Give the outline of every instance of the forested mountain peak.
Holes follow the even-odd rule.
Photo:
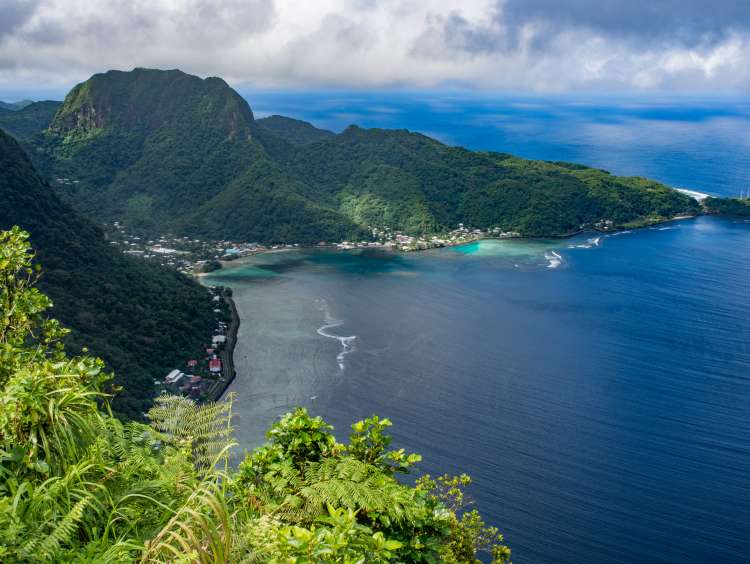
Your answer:
[[[204,79],[176,70],[161,70],[137,68],[129,72],[113,70],[94,75],[86,81],[75,86],[67,96],[49,128],[53,132],[65,134],[103,129],[114,127],[154,129],[165,126],[190,126],[186,121],[191,120],[193,128],[224,127],[230,136],[241,138],[249,136],[253,115],[248,103],[220,78],[212,77]]]

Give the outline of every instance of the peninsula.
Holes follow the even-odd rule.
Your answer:
[[[640,177],[620,177],[578,164],[527,160],[504,153],[480,152],[448,146],[421,134],[404,130],[365,129],[352,125],[337,135],[296,120],[277,116],[256,120],[247,102],[220,78],[203,79],[175,70],[136,69],[130,72],[112,71],[96,75],[72,89],[61,104],[30,105],[0,119],[0,126],[14,132],[63,200],[100,223],[118,222],[150,238],[167,234],[194,239],[254,242],[264,245],[315,245],[321,242],[379,241],[389,234],[422,239],[451,232],[462,224],[473,230],[543,237],[564,236],[584,229],[634,227],[701,211],[696,200],[660,183]]]

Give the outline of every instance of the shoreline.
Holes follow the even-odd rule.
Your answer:
[[[225,395],[226,391],[237,376],[234,360],[234,351],[237,341],[237,334],[241,320],[233,298],[225,295],[224,300],[229,305],[231,317],[229,327],[227,331],[227,338],[226,345],[219,355],[222,361],[222,374],[221,378],[213,387],[210,391],[205,401],[219,401]]]
[[[211,390],[205,401],[220,401],[225,395],[227,390],[237,376],[234,360],[234,353],[237,342],[237,336],[241,319],[233,297],[224,295],[223,298],[230,308],[231,319],[227,333],[227,340],[225,348],[220,354],[222,361],[222,378]],[[612,234],[626,231],[646,229],[653,226],[682,220],[695,219],[706,214],[701,213],[693,215],[681,215],[635,227],[628,228],[624,227],[612,230],[582,229],[570,234],[558,236],[536,237],[523,236],[513,237],[483,237],[446,246],[406,251],[398,249],[378,249],[398,254],[416,253],[444,248],[465,246],[485,240],[522,240],[527,241],[545,239],[554,239],[562,241],[586,233],[595,233]],[[295,248],[270,249],[228,261],[220,261],[222,269],[226,266],[243,262],[243,259],[248,259],[258,255],[287,252],[298,250],[310,250],[323,248],[340,252],[347,252],[354,249],[339,249],[334,246],[321,247],[317,246],[300,246]],[[218,271],[193,274],[199,280]]]
[[[316,245],[301,245],[291,248],[261,250],[232,260],[219,260],[222,268],[209,272],[192,274],[198,279],[213,275],[227,267],[237,263],[241,264],[247,259],[263,255],[296,251],[324,250],[330,250],[344,253],[356,250],[376,250],[400,254],[418,253],[428,251],[465,246],[487,240],[529,241],[538,240],[558,240],[563,241],[587,233],[610,234],[624,231],[639,230],[675,221],[695,219],[703,215],[717,215],[702,212],[695,214],[684,214],[645,223],[635,226],[623,226],[615,229],[607,230],[593,228],[589,229],[580,229],[573,232],[561,235],[500,237],[486,236],[467,241],[462,241],[458,243],[420,249],[404,250],[395,248],[375,247],[356,247],[349,249],[344,249],[331,245],[322,246]]]

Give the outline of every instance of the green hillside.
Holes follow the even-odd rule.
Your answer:
[[[131,228],[153,233],[174,233],[219,239],[226,238],[267,243],[305,243],[367,237],[372,227],[386,227],[416,235],[450,230],[460,223],[483,229],[496,227],[531,236],[560,236],[603,222],[612,227],[639,225],[699,210],[696,201],[663,185],[643,179],[614,177],[606,172],[575,165],[524,160],[506,154],[477,152],[445,145],[426,136],[403,130],[363,129],[353,126],[336,136],[297,120],[276,116],[255,121],[249,105],[220,78],[201,79],[178,71],[138,69],[131,72],[112,71],[94,76],[71,91],[44,134],[31,141],[31,154],[42,170],[53,179],[62,197],[91,217],[101,221],[122,220]]]
[[[706,212],[712,214],[742,217],[750,217],[750,199],[746,198],[720,198],[708,197],[702,202]]]
[[[640,178],[615,177],[604,171],[571,164],[525,160],[501,153],[474,152],[444,145],[423,135],[400,130],[362,129],[353,125],[334,138],[297,149],[286,164],[294,176],[307,182],[319,197],[354,220],[371,225],[397,227],[416,233],[451,228],[460,222],[483,229],[497,227],[531,236],[556,236],[568,234],[602,220],[610,220],[616,227],[666,218],[681,213],[695,213],[700,209],[695,201],[659,183]]]
[[[327,139],[335,135],[333,132],[317,128],[311,124],[307,122],[279,115],[273,115],[268,117],[259,119],[255,122],[260,126],[288,142],[294,145],[303,145]]]
[[[16,225],[32,233],[31,240],[45,269],[39,286],[55,302],[51,314],[73,330],[67,342],[74,351],[87,344],[96,355],[101,356],[118,375],[116,382],[124,387],[115,402],[115,409],[131,417],[137,417],[150,406],[154,391],[153,381],[201,350],[215,326],[213,307],[204,289],[177,272],[148,264],[141,259],[128,258],[112,248],[105,240],[101,229],[63,203],[41,179],[16,141],[0,130],[0,230]]]
[[[276,147],[282,154],[289,149],[282,139],[272,138],[264,145],[258,139],[272,135],[256,125],[250,108],[243,99],[218,78],[201,79],[178,71],[135,70],[131,72],[109,71],[76,86],[66,98],[44,135],[33,143],[33,157],[51,179],[70,179],[56,184],[63,198],[99,221],[122,220],[131,228],[160,233],[173,231],[217,238],[288,240],[335,239],[360,232],[359,228],[332,210],[324,210],[304,196],[300,188],[268,155]]]
[[[33,103],[33,101],[28,99],[15,102],[8,102],[0,101],[0,109],[12,111],[20,110]]]
[[[42,101],[40,102],[32,102],[15,111],[11,111],[0,113],[0,127],[18,139],[27,140],[43,131],[48,127],[60,106],[62,103],[55,101]]]

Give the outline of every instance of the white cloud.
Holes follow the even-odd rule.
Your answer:
[[[0,89],[67,87],[98,71],[136,67],[177,68],[200,75],[220,75],[235,85],[287,87],[434,87],[446,84],[501,90],[530,91],[619,91],[640,90],[725,92],[747,91],[750,86],[750,12],[732,0],[680,0],[680,10],[674,10],[674,0],[651,0],[647,14],[615,0],[571,0],[562,11],[558,0],[466,0],[461,3],[443,0],[318,0],[309,3],[296,0],[5,0],[3,22],[0,26]]]

